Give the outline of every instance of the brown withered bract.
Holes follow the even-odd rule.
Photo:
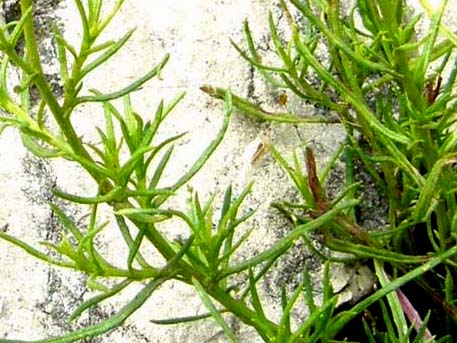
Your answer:
[[[277,103],[281,106],[286,106],[288,101],[288,97],[286,93],[284,92],[280,93],[277,99]]]
[[[257,148],[251,159],[251,165],[255,165],[266,152],[267,150],[267,145],[265,142],[261,141],[257,147]]]
[[[435,80],[428,82],[425,87],[425,93],[429,105],[433,104],[436,100],[436,99],[439,95],[441,88],[442,78],[443,77],[439,76],[438,77],[435,85]]]

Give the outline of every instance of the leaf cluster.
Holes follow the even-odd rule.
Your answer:
[[[134,282],[146,282],[146,286],[117,314],[105,321],[44,342],[71,342],[102,334],[115,328],[144,303],[159,286],[172,278],[196,286],[204,301],[210,296],[222,298],[229,308],[238,306],[245,318],[251,318],[251,311],[227,291],[231,285],[225,271],[231,263],[232,256],[249,234],[235,235],[235,231],[251,214],[240,215],[240,207],[248,192],[249,187],[237,198],[228,187],[219,221],[214,218],[213,200],[202,203],[196,193],[190,201],[188,212],[182,212],[166,204],[202,167],[220,143],[227,129],[232,108],[230,94],[227,94],[224,119],[221,129],[213,140],[187,171],[169,185],[162,186],[162,178],[172,159],[174,145],[184,134],[157,140],[157,134],[162,124],[184,96],[180,94],[168,104],[161,100],[150,121],[135,111],[129,95],[155,76],[159,74],[169,59],[168,55],[137,80],[114,92],[104,93],[95,89],[86,90],[82,84],[87,75],[107,62],[123,47],[134,32],[129,30],[120,40],[99,42],[102,33],[120,9],[123,0],[117,1],[111,9],[105,8],[102,0],[75,1],[82,25],[82,39],[79,47],[72,45],[55,26],[53,32],[63,89],[63,96],[54,93],[44,74],[38,49],[33,21],[33,1],[20,1],[22,15],[19,21],[6,24],[0,31],[2,58],[0,76],[0,100],[2,129],[13,127],[20,133],[24,145],[38,158],[64,158],[81,166],[97,185],[91,197],[66,193],[58,189],[53,190],[56,197],[88,208],[90,215],[85,227],[75,224],[64,210],[52,203],[52,209],[61,222],[64,230],[58,243],[43,242],[41,250],[3,231],[0,237],[39,259],[51,264],[77,270],[88,275],[88,286],[100,293],[79,306],[70,317],[74,321],[87,310],[116,295]],[[108,222],[99,223],[99,209],[102,204],[109,205],[113,211],[113,218],[128,251],[124,264],[116,265],[107,260],[96,241]],[[100,141],[96,144],[84,141],[77,132],[72,121],[77,109],[84,103],[100,104],[105,126],[96,128]],[[174,217],[182,220],[189,230],[183,241],[170,241],[157,225]],[[143,254],[147,244],[163,257],[165,264],[152,265]],[[19,85],[13,86],[7,81],[10,70],[17,70],[21,76]],[[38,107],[30,99],[31,87],[36,88],[39,94]],[[16,47],[20,39],[25,42],[25,52],[21,54]],[[114,286],[104,286],[106,278],[115,279]],[[117,104],[117,98],[122,100],[120,109]]]
[[[247,52],[234,43],[235,49],[272,84],[331,111],[334,117],[303,117],[290,112],[271,113],[225,89],[205,85],[202,90],[225,101],[223,125],[215,138],[187,171],[167,187],[161,180],[172,160],[174,144],[183,134],[157,141],[157,131],[184,95],[179,95],[168,104],[161,100],[150,120],[136,112],[128,96],[165,68],[168,56],[131,84],[111,93],[82,87],[85,77],[111,59],[127,42],[133,31],[114,41],[99,42],[100,36],[120,9],[124,0],[119,0],[106,12],[102,0],[74,0],[81,19],[82,37],[79,47],[73,46],[56,27],[53,32],[64,93],[60,99],[50,86],[42,69],[33,22],[33,1],[20,0],[22,15],[19,21],[5,24],[0,30],[0,103],[2,128],[13,127],[19,132],[25,146],[39,158],[64,158],[81,166],[98,186],[91,197],[54,190],[56,197],[88,207],[90,214],[86,227],[77,226],[56,204],[51,206],[65,228],[59,243],[43,243],[53,254],[0,231],[0,238],[49,263],[83,272],[89,276],[87,284],[99,293],[80,305],[69,318],[74,320],[89,309],[118,294],[135,282],[145,283],[144,287],[128,304],[107,320],[58,337],[36,341],[60,343],[77,341],[105,333],[119,326],[166,282],[173,279],[192,285],[209,311],[205,316],[151,320],[164,325],[197,320],[213,316],[231,342],[239,341],[223,314],[231,313],[246,325],[253,327],[265,342],[338,342],[340,330],[371,305],[380,303],[385,331],[377,329],[367,321],[363,323],[369,342],[449,342],[449,337],[435,338],[429,329],[430,314],[423,319],[400,288],[412,282],[429,293],[444,310],[445,324],[450,331],[456,326],[455,291],[454,287],[457,246],[456,180],[454,167],[457,157],[453,127],[455,119],[455,53],[457,37],[441,23],[447,1],[435,12],[426,7],[430,22],[429,31],[422,37],[416,37],[416,26],[421,18],[409,13],[403,0],[357,1],[348,13],[344,14],[339,0],[279,0],[290,31],[287,38],[272,15],[268,18],[271,37],[279,62],[277,66],[265,66],[257,49],[247,21],[244,25]],[[302,198],[299,203],[284,202],[274,205],[293,223],[291,231],[267,249],[240,262],[236,254],[251,232],[242,226],[253,213],[242,211],[242,204],[250,192],[250,185],[237,196],[227,187],[221,207],[215,204],[214,195],[205,202],[194,192],[185,211],[173,207],[173,197],[202,167],[217,148],[227,129],[233,108],[260,119],[296,124],[323,123],[344,126],[347,139],[326,169],[319,175],[313,151],[307,147],[304,151],[304,168],[298,154],[294,152],[291,163],[271,145],[269,150],[282,168],[287,172]],[[316,299],[308,271],[304,269],[300,285],[290,294],[282,288],[280,320],[272,320],[259,293],[259,284],[274,265],[299,239],[325,261],[322,299]],[[330,262],[350,262],[354,261],[371,263],[378,280],[378,290],[344,312],[337,309],[338,297],[331,288]],[[389,203],[388,226],[381,232],[369,232],[361,226],[356,215],[358,186],[354,164],[360,161]],[[114,220],[128,250],[124,265],[115,265],[106,260],[95,239],[109,223],[99,223],[99,208],[102,203],[112,208]],[[83,103],[98,103],[103,110],[104,127],[97,128],[100,144],[84,142],[71,122],[76,110]],[[342,155],[346,163],[346,189],[335,199],[329,199],[323,185],[333,165]],[[170,240],[158,225],[172,218],[182,221],[188,230],[188,235],[181,240]],[[347,259],[338,259],[316,250],[310,240],[313,233],[319,233],[330,250],[346,253]],[[309,308],[310,316],[302,323],[295,323],[293,315],[301,302]],[[428,244],[426,250],[418,252],[410,237],[418,231]],[[165,261],[159,265],[151,263],[144,252],[146,247],[154,249]],[[13,68],[21,73],[20,84],[13,87],[8,83],[8,75]],[[29,99],[32,86],[38,90],[39,103],[36,108]],[[21,39],[26,43],[23,54],[15,49]],[[318,58],[323,51],[330,57],[328,63]],[[114,286],[104,286],[107,278],[115,279]]]
[[[346,129],[346,140],[322,175],[317,174],[313,153],[308,147],[303,154],[307,170],[301,166],[299,154],[293,153],[292,164],[273,147],[269,147],[272,155],[289,175],[302,199],[300,203],[283,202],[274,206],[297,227],[327,215],[343,203],[358,200],[357,165],[361,165],[374,181],[378,190],[388,203],[388,226],[377,232],[369,232],[359,224],[356,214],[357,204],[344,209],[319,228],[326,246],[333,251],[348,253],[349,260],[373,261],[380,288],[374,296],[442,254],[451,253],[456,244],[455,225],[456,221],[455,166],[456,150],[454,129],[455,123],[456,35],[441,22],[448,2],[446,0],[434,11],[426,1],[421,1],[426,15],[412,13],[404,1],[356,1],[348,11],[339,0],[280,0],[281,19],[289,30],[284,30],[271,13],[269,17],[270,38],[278,61],[272,66],[264,63],[247,20],[244,24],[246,50],[233,42],[235,49],[273,86],[293,94],[303,101],[317,105],[333,114],[327,118],[300,115],[292,112],[271,113],[265,111],[248,99],[233,96],[235,107],[248,115],[267,121],[300,124],[313,122],[340,125]],[[442,266],[418,273],[413,282],[434,300],[434,305],[442,310],[448,334],[455,329],[455,256]],[[387,297],[387,307],[383,300],[383,320],[388,330],[382,341],[409,342],[410,330],[406,324],[407,317],[418,331],[416,340],[432,338],[422,321],[408,299],[403,301],[401,289]],[[328,199],[323,185],[330,169],[339,157],[345,161],[346,190],[335,199]],[[337,323],[369,303],[362,301],[349,311],[338,315],[334,328],[341,329]],[[204,91],[218,99],[227,91],[216,87],[205,86]],[[428,31],[420,37],[416,27],[426,19],[429,24]],[[315,253],[325,259],[329,259],[314,248],[307,233],[302,238]],[[380,338],[366,325],[369,340],[373,342]]]

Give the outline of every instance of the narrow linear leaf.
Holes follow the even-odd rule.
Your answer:
[[[213,314],[209,313],[206,313],[208,314],[204,314],[192,316],[174,318],[166,319],[151,319],[150,322],[160,325],[173,325],[183,323],[187,323],[201,320],[211,318]],[[220,309],[219,312],[222,313],[227,312],[227,310]]]
[[[142,77],[137,80],[126,87],[118,91],[111,93],[92,96],[85,96],[77,98],[77,104],[80,104],[88,102],[105,102],[116,99],[120,98],[137,90],[145,83],[160,73],[163,68],[169,59],[168,53],[157,66],[156,66],[149,72]],[[91,91],[97,93],[96,89]]]
[[[102,55],[98,57],[89,64],[82,69],[80,75],[80,79],[81,79],[105,62],[120,50],[131,37],[135,30],[133,29],[126,33],[123,37],[116,42],[111,45]]]
[[[174,149],[174,146],[170,146],[165,152],[157,165],[153,175],[150,180],[148,188],[153,189],[157,186],[165,168],[169,161]]]
[[[163,110],[162,117],[164,120],[168,115],[169,113],[173,111],[173,110],[184,98],[186,94],[185,92],[182,92],[177,95],[174,98],[169,104],[165,106]]]
[[[246,40],[248,44],[248,48],[251,55],[252,60],[256,62],[256,64],[262,63],[261,62],[260,57],[257,52],[250,28],[249,29],[249,24],[247,20],[244,20],[243,30]],[[258,68],[258,70],[266,80],[276,87],[283,88],[286,86],[280,82],[270,75],[268,72],[261,68]]]
[[[68,87],[69,75],[69,69],[67,55],[67,48],[70,44],[63,38],[56,24],[53,27],[53,33],[57,48],[57,55],[59,63],[60,69],[60,74],[62,78],[62,81],[64,85],[64,89]]]
[[[196,289],[200,297],[204,304],[210,312],[213,317],[223,330],[226,336],[230,341],[234,343],[238,343],[239,341],[228,325],[223,318],[221,314],[214,305],[208,294],[206,292],[200,282],[196,279],[192,277],[192,282]]]
[[[125,320],[139,308],[143,305],[146,300],[165,282],[171,278],[171,275],[164,275],[166,276],[159,277],[152,280],[125,306],[116,314],[102,322],[82,329],[76,330],[68,334],[58,337],[40,340],[29,341],[5,339],[7,340],[1,340],[1,343],[67,343],[79,341],[87,338],[91,338],[113,330],[123,324]]]
[[[430,63],[431,55],[437,39],[444,11],[447,5],[448,0],[442,0],[440,8],[433,16],[430,30],[430,34],[425,44],[424,48],[415,64],[414,75],[416,82],[422,82],[425,77],[426,71]]]
[[[310,336],[312,332],[315,332],[315,336],[319,336],[323,333],[319,330],[313,330],[313,328],[317,327],[324,322],[324,318],[329,317],[329,313],[331,315],[336,307],[339,297],[335,296],[326,302],[319,308],[312,312],[310,316],[300,325],[296,331],[288,341],[288,343],[293,343],[300,342],[300,339],[304,336]],[[306,342],[309,343],[319,342],[319,339],[311,339]]]
[[[75,0],[76,5],[82,22],[83,30],[83,39],[89,40],[90,38],[90,27],[87,16],[86,11],[83,4],[81,0]]]
[[[64,192],[57,189],[53,190],[54,195],[66,200],[77,203],[86,204],[91,204],[108,203],[115,200],[124,194],[124,190],[122,186],[118,186],[113,188],[110,192],[105,195],[98,196],[92,197],[85,197],[69,194]]]
[[[38,250],[24,242],[20,240],[1,231],[0,232],[0,238],[20,248],[32,256],[47,263],[55,265],[62,267],[75,269],[75,264],[63,261],[55,260],[50,257],[46,254]]]
[[[251,302],[253,307],[257,314],[263,321],[267,322],[268,320],[263,309],[260,298],[257,291],[256,282],[254,275],[252,271],[252,268],[250,268],[248,273],[249,277],[249,289],[251,296]]]
[[[129,247],[129,253],[127,259],[127,265],[129,269],[133,269],[133,263],[137,256],[140,250],[141,245],[145,236],[145,232],[147,228],[143,225],[144,226],[140,227],[137,235],[134,240],[132,245],[130,246]]]
[[[123,217],[119,215],[115,215],[116,221],[124,240],[129,248],[133,245],[133,237],[131,236],[129,228]],[[145,259],[139,251],[136,255],[136,259],[140,266],[143,268],[148,269],[146,268],[151,268],[151,266]]]
[[[276,258],[281,255],[292,246],[293,242],[298,238],[311,232],[321,227],[336,217],[341,212],[358,204],[358,201],[352,200],[340,204],[317,218],[306,223],[298,226],[287,235],[281,239],[272,247],[249,259],[234,266],[229,267],[223,272],[221,276],[226,276],[240,272],[265,261]]]
[[[432,202],[433,197],[437,196],[437,191],[440,187],[440,183],[439,181],[444,168],[451,164],[457,163],[457,153],[452,153],[454,154],[449,154],[443,157],[436,162],[427,176],[425,183],[422,189],[418,200],[414,208],[413,215],[413,219],[417,222],[421,222],[427,219],[426,216],[428,212],[427,210]]]
[[[283,310],[278,327],[278,332],[277,334],[278,342],[287,342],[287,340],[291,338],[291,326],[290,319],[293,307],[294,307],[299,297],[302,292],[302,287],[305,285],[302,281],[297,287],[290,298],[286,300],[285,306],[284,306]]]
[[[326,118],[321,116],[301,117],[288,113],[275,113],[266,111],[259,106],[249,101],[234,94],[232,94],[233,105],[240,111],[255,118],[262,120],[283,123],[297,124],[314,123],[338,123],[339,119]],[[211,96],[220,99],[224,99],[228,91],[221,88],[215,88],[208,85],[203,85],[200,89]]]
[[[51,149],[43,147],[40,145],[32,138],[29,135],[22,133],[21,136],[22,141],[25,147],[32,152],[35,156],[43,158],[52,158],[61,157],[65,155],[66,154],[59,149]]]
[[[98,26],[98,32],[102,32],[110,23],[114,17],[119,11],[121,7],[125,0],[117,0],[111,11],[105,16],[105,20],[102,21]]]
[[[56,205],[51,203],[51,207],[54,212],[57,216],[64,227],[66,229],[75,237],[78,243],[83,239],[83,235],[79,229],[73,222],[64,212],[63,210]]]
[[[282,72],[286,73],[289,71],[285,68],[279,67],[275,67],[264,65],[259,62],[255,59],[248,56],[248,54],[239,47],[234,41],[230,39],[231,44],[244,59],[248,62],[256,67],[261,70],[281,73]]]
[[[404,340],[408,329],[404,312],[400,303],[397,293],[393,292],[386,295],[387,299],[393,319],[397,329],[397,333],[400,340]],[[384,267],[382,263],[376,260],[374,261],[375,271],[376,275],[382,287],[384,287],[390,283],[391,281],[386,272],[384,271]]]
[[[432,335],[426,326],[427,322],[427,318],[423,321],[420,316],[420,315],[406,296],[399,288],[396,293],[397,293],[398,298],[404,312],[411,324],[410,330],[413,328],[415,328],[419,336],[427,339],[431,339]]]
[[[134,281],[126,279],[116,285],[107,291],[88,300],[79,305],[77,309],[71,314],[69,320],[72,321],[76,320],[79,317],[87,310],[97,305],[103,301],[109,298],[114,296],[120,292]]]
[[[14,27],[14,28],[9,38],[9,44],[11,48],[15,48],[17,43],[19,39],[23,33],[24,26],[29,20],[32,15],[33,9],[31,5],[27,10],[21,13],[21,17]]]
[[[219,132],[213,141],[209,145],[192,166],[181,178],[170,187],[171,190],[176,191],[185,184],[200,170],[217,148],[222,141],[228,128],[231,115],[233,111],[232,102],[232,97],[231,92],[227,92],[224,103],[224,118],[222,126]],[[159,204],[163,203],[167,199],[165,198],[158,203]]]

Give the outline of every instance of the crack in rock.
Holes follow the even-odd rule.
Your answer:
[[[44,73],[47,80],[56,96],[61,96],[63,93],[63,86],[61,81],[58,63],[56,63],[56,49],[54,43],[54,39],[51,34],[53,26],[60,28],[61,25],[58,16],[54,13],[63,0],[34,0],[33,4],[34,8],[33,16],[35,33],[38,41],[38,47],[42,61]],[[19,0],[3,0],[1,7],[1,16],[5,23],[9,23],[13,21],[17,21],[21,15]],[[30,87],[31,102],[36,105],[40,99],[39,94],[35,86]],[[21,55],[23,54],[24,46],[23,38],[20,38],[15,48],[17,52]]]

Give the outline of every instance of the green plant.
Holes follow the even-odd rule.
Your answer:
[[[296,154],[292,166],[271,146],[271,153],[289,174],[303,199],[303,203],[275,205],[298,226],[327,214],[343,201],[357,200],[356,164],[361,163],[388,202],[388,226],[381,231],[369,232],[359,225],[353,207],[339,213],[319,229],[330,250],[347,253],[354,259],[373,261],[381,289],[347,312],[343,312],[330,319],[330,335],[324,341],[340,330],[350,314],[366,308],[367,303],[389,288],[394,289],[406,283],[398,281],[415,271],[414,283],[428,294],[437,307],[441,309],[447,333],[455,332],[457,320],[455,302],[456,262],[455,258],[457,213],[456,208],[456,185],[455,84],[456,74],[455,61],[456,35],[441,22],[447,0],[435,12],[426,0],[420,1],[429,16],[429,31],[417,38],[416,27],[422,16],[411,13],[404,1],[358,1],[345,13],[339,0],[279,0],[283,20],[287,21],[290,31],[283,33],[271,14],[269,20],[271,38],[279,62],[276,66],[265,65],[257,49],[247,21],[244,25],[247,51],[232,43],[242,56],[274,87],[287,90],[305,101],[320,105],[339,118],[304,117],[293,113],[268,113],[247,99],[233,95],[234,106],[247,114],[263,120],[300,124],[304,122],[332,123],[336,121],[346,129],[347,137],[343,147],[346,170],[346,192],[336,199],[328,199],[322,186],[324,179],[317,176],[311,149],[306,151],[307,175],[303,173]],[[387,296],[389,310],[383,305],[384,324],[389,328],[381,341],[402,342],[410,341],[405,316],[420,321],[399,290]],[[224,97],[225,89],[206,86],[202,89],[216,98]],[[447,258],[432,268],[421,269],[441,254],[448,254]],[[424,327],[415,340],[427,339],[430,335]],[[375,338],[370,328],[366,326],[369,339],[374,342]],[[318,57],[329,55],[329,62]]]
[[[44,243],[54,254],[48,254],[0,231],[1,237],[43,261],[87,273],[91,285],[98,285],[99,293],[75,310],[70,319],[76,319],[86,310],[117,294],[134,282],[146,282],[144,288],[119,312],[103,322],[57,337],[37,341],[60,343],[76,341],[102,334],[117,327],[163,284],[172,279],[192,285],[208,309],[208,315],[155,321],[164,324],[196,320],[213,316],[231,342],[239,341],[223,317],[229,311],[245,324],[253,327],[265,342],[337,342],[339,332],[353,319],[373,304],[380,302],[385,330],[373,330],[367,321],[364,325],[369,342],[436,342],[448,339],[434,340],[428,332],[428,316],[423,323],[399,288],[413,281],[428,292],[436,291],[436,299],[444,309],[446,323],[450,330],[455,326],[454,283],[457,247],[455,243],[455,139],[451,130],[455,115],[453,87],[457,70],[453,67],[448,77],[443,74],[457,42],[453,33],[442,25],[441,18],[445,5],[431,15],[430,33],[415,42],[416,17],[410,21],[403,0],[358,1],[348,16],[342,16],[338,0],[290,1],[298,13],[292,14],[284,1],[279,1],[292,30],[290,40],[281,39],[274,18],[270,17],[272,39],[283,66],[269,67],[262,64],[247,23],[245,29],[249,52],[236,48],[273,84],[290,90],[303,99],[317,103],[335,112],[339,119],[303,118],[293,114],[271,114],[226,90],[205,86],[204,90],[214,96],[225,99],[225,113],[223,127],[215,139],[190,169],[172,185],[158,188],[159,181],[171,159],[174,143],[181,134],[157,143],[154,139],[160,125],[181,99],[181,94],[168,105],[160,103],[152,121],[145,122],[133,109],[128,95],[159,73],[166,63],[168,56],[142,78],[117,92],[106,94],[93,90],[84,96],[82,86],[84,77],[109,59],[125,44],[132,32],[114,42],[96,43],[97,39],[124,2],[119,0],[111,11],[101,16],[103,0],[75,1],[82,20],[83,36],[79,50],[69,44],[58,30],[54,30],[64,94],[61,100],[52,91],[43,73],[34,33],[32,0],[20,0],[22,15],[18,22],[6,24],[0,31],[1,68],[0,73],[0,99],[2,128],[15,127],[20,133],[25,146],[41,158],[64,158],[79,164],[98,185],[94,197],[67,194],[55,189],[56,197],[89,207],[91,215],[85,228],[78,227],[58,206],[52,207],[66,229],[59,244]],[[215,216],[214,197],[202,203],[196,193],[192,195],[187,213],[168,206],[172,196],[200,169],[222,140],[232,111],[232,104],[247,113],[264,119],[295,123],[328,121],[344,126],[349,134],[345,146],[347,188],[337,199],[328,199],[322,186],[326,173],[319,177],[311,148],[305,151],[306,173],[295,154],[292,165],[271,146],[270,151],[292,179],[305,203],[297,204],[281,203],[276,206],[292,220],[293,229],[269,249],[240,263],[234,256],[250,232],[235,232],[253,213],[240,210],[250,185],[237,197],[227,187],[219,216]],[[310,277],[305,269],[301,284],[290,294],[282,289],[282,312],[279,322],[271,321],[264,309],[257,285],[278,259],[299,239],[309,242],[309,235],[317,231],[323,234],[326,245],[333,250],[347,253],[350,260],[372,261],[379,283],[378,290],[346,311],[336,310],[338,296],[332,293],[328,264],[334,257],[321,255],[326,262],[322,303],[314,299]],[[389,226],[383,232],[368,232],[358,225],[354,209],[358,204],[354,167],[355,160],[361,161],[389,202]],[[107,224],[97,221],[98,206],[103,203],[112,207],[115,219],[129,252],[125,269],[108,263],[94,240]],[[98,128],[101,145],[88,144],[80,139],[71,122],[74,109],[86,101],[100,103],[104,110],[105,128]],[[182,220],[190,231],[184,241],[170,241],[156,225],[173,217]],[[308,306],[311,314],[305,322],[292,326],[292,313],[300,300]],[[431,243],[426,252],[417,253],[408,239],[418,230]],[[152,266],[142,252],[146,245],[152,245],[166,262],[165,266]],[[21,83],[11,91],[7,82],[8,69],[13,66],[22,73]],[[325,45],[331,62],[325,65],[314,56]],[[36,110],[29,99],[32,86],[38,90],[39,104]],[[109,288],[102,285],[105,278],[115,278],[116,285]],[[247,277],[246,285],[238,286],[235,281],[241,274]],[[21,55],[15,47],[22,38],[26,47]],[[124,98],[123,109],[119,110],[111,101]],[[368,142],[369,149],[363,148],[362,139]],[[437,41],[441,31],[447,38]],[[360,16],[362,22],[356,24],[356,15]],[[414,322],[408,327],[406,316]]]
[[[98,335],[117,327],[151,295],[164,282],[173,279],[195,285],[203,297],[213,296],[249,320],[255,317],[250,309],[226,292],[227,282],[218,275],[228,266],[232,255],[242,242],[234,239],[234,230],[250,215],[238,216],[238,209],[247,192],[235,199],[228,188],[225,199],[224,210],[217,226],[217,232],[212,231],[212,201],[202,204],[196,193],[191,200],[188,214],[165,207],[164,203],[195,175],[218,146],[227,128],[231,110],[230,94],[227,98],[223,127],[214,140],[186,173],[170,186],[158,188],[159,182],[172,156],[174,142],[183,135],[178,135],[159,142],[155,138],[159,127],[182,98],[183,94],[178,95],[170,104],[160,103],[152,120],[146,122],[134,111],[129,95],[160,72],[168,60],[168,56],[137,81],[116,92],[104,94],[92,89],[85,95],[82,85],[84,78],[118,52],[134,32],[129,30],[120,40],[103,42],[97,40],[121,7],[123,0],[117,1],[111,11],[102,16],[103,0],[75,1],[81,18],[83,35],[79,48],[72,46],[55,27],[54,34],[64,93],[61,100],[53,92],[43,72],[34,31],[32,0],[20,0],[22,15],[19,21],[8,23],[0,29],[0,49],[2,53],[0,84],[1,128],[13,127],[18,130],[25,146],[35,155],[42,158],[62,158],[79,164],[98,185],[92,197],[68,194],[55,189],[55,195],[65,200],[88,206],[91,215],[85,228],[78,227],[58,206],[52,206],[65,228],[59,244],[43,243],[52,253],[43,252],[2,231],[0,237],[46,262],[86,273],[89,277],[88,284],[99,286],[101,293],[77,308],[70,319],[76,319],[85,311],[100,302],[115,295],[134,282],[147,281],[146,286],[130,303],[105,322],[72,332],[62,337],[42,341],[49,342],[69,342]],[[105,260],[94,241],[108,223],[99,223],[97,216],[99,204],[108,204],[113,209],[117,225],[129,250],[125,267],[116,266]],[[99,103],[104,109],[105,128],[97,128],[102,144],[85,143],[79,136],[71,121],[76,107],[88,102]],[[156,225],[172,217],[181,218],[189,227],[189,234],[184,242],[169,241]],[[140,252],[145,245],[152,245],[166,261],[166,266],[152,266]],[[8,71],[14,67],[21,72],[21,81],[13,90],[8,84]],[[39,93],[39,105],[35,108],[29,99],[32,87]],[[110,288],[102,285],[105,278],[116,278],[116,285]],[[123,109],[119,110],[111,101],[123,97]],[[23,54],[17,47],[20,41],[24,42]]]

